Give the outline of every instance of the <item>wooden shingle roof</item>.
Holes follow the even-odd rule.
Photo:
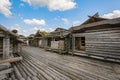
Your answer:
[[[72,31],[77,30],[84,29],[92,27],[96,27],[102,25],[111,25],[120,24],[120,18],[116,18],[114,19],[104,20],[100,21],[87,24],[74,27],[73,26],[70,30]]]
[[[80,30],[84,30],[89,28],[89,29],[93,27],[97,28],[99,25],[99,27],[103,25],[111,25],[120,24],[120,16],[119,18],[111,19],[107,19],[100,17],[98,13],[97,13],[92,16],[87,16],[90,18],[88,19],[82,24],[78,26],[72,27],[69,29],[71,32],[79,31]]]
[[[4,26],[0,25],[0,29],[4,31],[5,32],[6,32],[11,35],[15,37],[18,37],[18,35],[10,31],[6,28]]]
[[[0,30],[4,31],[5,32],[9,35],[15,37],[18,42],[24,42],[19,39],[19,35],[14,33],[10,31],[6,28],[4,26],[0,25]]]

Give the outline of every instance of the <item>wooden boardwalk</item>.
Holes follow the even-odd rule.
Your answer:
[[[44,51],[43,49],[32,47],[27,47],[23,48],[22,57],[23,55],[23,61],[18,63],[14,63],[14,68],[15,72],[13,76],[11,77],[12,79],[21,80],[120,80],[120,66],[119,64],[106,62],[101,61],[93,59],[89,59],[87,58],[74,56],[68,55],[58,55],[60,54]]]

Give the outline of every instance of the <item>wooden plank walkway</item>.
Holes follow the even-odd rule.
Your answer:
[[[44,51],[43,49],[32,47],[26,47],[24,48],[23,49],[22,55],[23,57],[23,61],[21,62],[14,63],[14,68],[15,72],[11,79],[22,80],[120,80],[120,66],[119,64],[106,62],[101,61],[93,59],[89,59],[87,58],[74,56],[68,55],[60,55],[56,53],[48,52]]]

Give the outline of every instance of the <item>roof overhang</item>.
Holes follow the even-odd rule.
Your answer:
[[[72,32],[85,29],[89,28],[102,26],[105,25],[120,25],[120,18],[116,18],[116,19],[102,20],[104,21],[95,22],[88,24],[78,26],[70,28],[71,33]]]

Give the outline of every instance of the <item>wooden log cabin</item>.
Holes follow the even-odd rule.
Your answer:
[[[13,72],[13,69],[10,63],[22,60],[22,56],[21,58],[20,54],[22,48],[21,43],[23,43],[23,41],[21,41],[18,37],[18,35],[8,30],[4,27],[1,25],[0,26],[0,80],[4,80],[8,79],[9,75]]]
[[[30,34],[27,38],[28,42],[28,46],[33,46],[33,42],[34,34]]]
[[[27,46],[28,44],[27,38],[23,35],[19,35],[19,38],[22,42],[23,40],[22,46]]]
[[[35,35],[34,33],[33,39],[32,37],[31,42],[32,46],[39,47],[43,47],[44,43],[43,40],[44,42],[43,37],[44,39],[44,35],[39,29],[36,33]],[[31,38],[30,36],[29,38]]]
[[[46,45],[45,49],[48,50],[57,52],[62,53],[64,53],[69,52],[67,51],[69,47],[67,46],[69,46],[68,42],[69,38],[68,40],[70,32],[68,30],[61,28],[56,28],[56,30],[50,33],[51,34],[45,37],[46,41]]]
[[[14,53],[20,53],[21,51],[21,45],[22,41],[20,39],[19,41],[18,35],[8,30],[4,27],[1,25],[0,26],[0,63],[11,62],[15,59],[13,55],[11,54]],[[21,57],[17,57],[21,60],[23,58]]]
[[[99,17],[98,13],[92,16],[89,16],[89,19],[84,22],[84,23],[79,26],[73,27],[70,29],[72,34],[72,53],[75,54],[79,55],[92,57],[95,58],[107,60],[114,61],[120,61],[120,18],[111,19],[107,19]]]

